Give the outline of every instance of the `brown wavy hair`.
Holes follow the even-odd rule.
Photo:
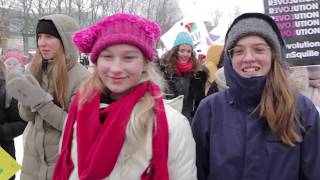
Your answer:
[[[176,70],[176,64],[178,57],[178,51],[180,46],[176,46],[178,47],[174,47],[168,51],[162,56],[161,61],[161,66],[164,66],[166,70],[166,74],[167,73],[171,76],[173,76],[175,74]],[[193,64],[193,68],[191,69],[195,72],[196,71],[200,68],[200,64],[196,56],[194,51],[192,51],[191,58]]]
[[[289,145],[294,146],[294,143],[303,141],[298,133],[296,127],[297,124],[303,128],[299,120],[298,115],[296,109],[296,102],[293,89],[290,85],[287,78],[288,76],[287,72],[283,66],[281,62],[281,57],[275,54],[272,49],[273,58],[272,56],[272,65],[270,71],[267,76],[266,84],[261,98],[260,105],[260,115],[266,118],[267,121],[273,132],[281,138],[282,142]]]
[[[60,107],[66,110],[67,106],[67,101],[65,97],[66,97],[68,85],[68,76],[67,72],[68,72],[64,50],[62,44],[61,45],[57,53],[57,54],[53,60],[53,68],[51,72],[50,77],[52,77],[53,78],[48,81],[52,81],[53,85],[53,90],[52,94],[54,103]],[[42,77],[42,72],[43,74],[42,65],[43,59],[41,55],[39,50],[37,48],[37,50],[34,57],[33,57],[31,65],[30,70],[32,74],[38,81],[41,85]]]

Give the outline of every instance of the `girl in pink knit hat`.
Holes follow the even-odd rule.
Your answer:
[[[24,56],[20,53],[16,51],[8,51],[8,52],[4,54],[1,61],[3,62],[5,66],[8,71],[16,70],[22,72],[26,71],[24,66],[29,63],[29,59],[28,58]]]
[[[131,179],[152,179],[156,180],[181,179],[196,179],[195,154],[195,145],[187,119],[178,112],[164,103],[161,92],[162,83],[161,76],[155,71],[152,62],[155,58],[155,45],[160,35],[160,28],[156,23],[136,15],[126,14],[114,14],[91,26],[76,33],[73,38],[74,43],[84,53],[91,53],[91,61],[95,65],[92,76],[84,83],[75,97],[70,108],[62,140],[61,152],[55,168],[53,179],[58,180],[74,179],[89,180],[106,179],[110,180]]]

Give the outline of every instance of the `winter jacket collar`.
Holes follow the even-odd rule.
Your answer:
[[[265,86],[266,80],[266,76],[262,76],[249,78],[245,78],[241,76],[236,72],[235,71],[232,66],[231,61],[227,56],[225,53],[224,69],[227,85],[230,87],[227,91],[228,97],[228,101],[231,105],[235,105],[238,108],[244,110],[248,112],[252,112],[257,107],[260,102],[261,96]]]
[[[100,179],[109,176],[113,169],[121,150],[123,144],[125,140],[126,127],[133,108],[145,93],[150,93],[154,98],[155,103],[154,108],[156,125],[153,129],[152,150],[152,158],[149,166],[140,178],[143,180],[150,179],[169,179],[168,170],[168,128],[166,116],[164,110],[163,100],[159,95],[160,91],[159,87],[150,81],[146,81],[138,85],[132,92],[111,104],[101,111],[97,108],[100,102],[100,93],[95,91],[92,100],[86,102],[81,108],[77,108],[79,93],[75,98],[69,111],[68,118],[65,128],[65,133],[63,137],[61,154],[56,164],[53,179],[68,179],[74,165],[71,158],[71,145],[73,130],[72,128],[77,118],[77,143],[79,175],[81,179]],[[103,116],[105,120],[102,125],[96,120]],[[108,153],[104,154],[106,149],[108,149]],[[92,121],[87,121],[90,116]]]

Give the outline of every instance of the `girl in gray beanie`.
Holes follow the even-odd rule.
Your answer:
[[[272,18],[266,15],[258,13],[245,13],[236,18],[226,33],[224,53],[228,56],[224,63],[224,68],[228,89],[205,98],[199,106],[193,120],[192,128],[197,147],[197,163],[198,179],[223,180],[241,179],[250,180],[320,180],[320,120],[319,113],[311,101],[291,88],[287,78],[288,74],[283,59],[284,42],[276,25]]]

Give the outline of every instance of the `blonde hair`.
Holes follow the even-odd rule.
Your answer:
[[[288,76],[287,72],[284,69],[282,64],[280,63],[281,59],[279,56],[274,55],[272,61],[273,63],[269,73],[268,73],[265,87],[261,98],[260,105],[260,115],[266,118],[267,121],[273,132],[278,135],[281,139],[283,143],[293,146],[295,142],[301,142],[302,140],[296,129],[297,123],[302,129],[301,123],[297,117],[298,117],[296,109],[296,102],[293,90],[289,83],[287,78]]]
[[[108,91],[107,90],[99,76],[97,71],[97,67],[95,66],[92,73],[89,78],[85,80],[85,82],[81,85],[80,90],[79,104],[81,108],[81,106],[85,101],[89,101],[95,91],[97,91],[101,93],[105,93]],[[147,64],[147,67],[145,72],[144,73],[147,78],[148,79],[153,82],[159,86],[161,90],[163,90],[165,86],[165,82],[156,66],[153,62],[148,62],[148,60],[145,60]]]
[[[61,45],[54,59],[53,60],[53,68],[51,72],[50,77],[52,77],[53,89],[52,95],[54,99],[54,103],[62,108],[66,110],[67,106],[67,101],[66,97],[68,85],[68,72],[67,65],[66,60],[67,62],[62,44]],[[30,70],[32,74],[40,83],[41,85],[42,79],[42,74],[43,72],[42,67],[43,59],[39,50],[38,48],[37,50],[34,57],[33,57],[31,65]]]
[[[126,142],[128,143],[129,147],[132,151],[132,153],[128,155],[127,159],[133,154],[146,143],[147,134],[154,123],[153,119],[154,98],[148,93],[146,93],[134,108],[133,115],[134,115],[129,122],[127,126],[126,135]],[[97,69],[95,66],[93,72],[91,75],[82,85],[80,88],[80,92],[79,101],[78,105],[81,107],[86,101],[90,101],[93,96],[93,92],[97,91],[101,93],[106,93],[107,91],[98,75]],[[154,64],[146,60],[145,60],[147,64],[147,68],[143,75],[148,79],[158,85],[162,90],[164,87],[164,81],[162,77]]]

